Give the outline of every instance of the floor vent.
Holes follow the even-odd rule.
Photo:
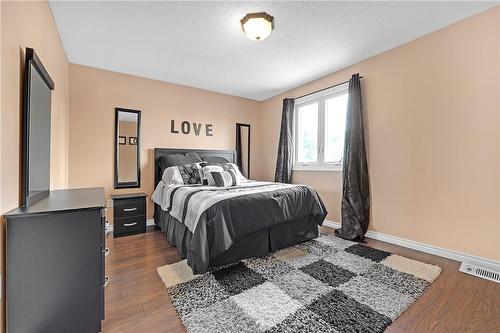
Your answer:
[[[499,283],[500,283],[500,273],[493,270],[482,268],[478,266],[471,264],[463,262],[462,263],[459,270],[462,272],[475,276],[482,278]]]

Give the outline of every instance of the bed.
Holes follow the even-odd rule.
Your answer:
[[[236,152],[231,150],[206,150],[157,148],[154,150],[155,168],[154,219],[156,226],[164,232],[168,241],[176,247],[181,258],[186,259],[194,274],[200,274],[208,271],[212,268],[232,263],[248,258],[264,256],[279,249],[318,237],[319,227],[325,219],[327,212],[321,199],[314,189],[307,186],[253,181],[232,187],[218,187],[179,185],[166,187],[162,179],[163,170],[169,166],[195,162],[197,156],[210,163],[235,163]],[[158,162],[166,159],[170,161],[167,165]]]

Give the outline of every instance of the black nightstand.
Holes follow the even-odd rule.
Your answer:
[[[146,199],[147,195],[144,193],[132,193],[128,194],[123,194],[111,195],[113,202],[113,217],[114,221],[113,226],[113,236],[116,237],[131,235],[146,232]]]

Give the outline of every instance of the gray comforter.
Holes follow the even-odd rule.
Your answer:
[[[176,185],[166,186],[161,180],[152,196],[153,200],[172,216],[185,225],[193,234],[190,242],[187,260],[194,273],[206,272],[210,266],[210,259],[226,250],[234,243],[258,231],[264,230],[276,225],[293,221],[309,216],[314,217],[311,222],[321,225],[327,213],[322,201],[314,189],[307,186],[265,182],[250,182],[235,186],[223,188],[199,185]]]

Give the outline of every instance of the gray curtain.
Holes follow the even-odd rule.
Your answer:
[[[360,79],[359,74],[354,74],[349,81],[348,96],[348,102],[346,120],[345,142],[343,168],[343,190],[341,208],[342,221],[341,228],[334,232],[340,237],[351,240],[362,240],[368,229],[370,214],[370,205],[369,182],[364,135],[362,107]]]
[[[293,121],[294,99],[290,98],[283,99],[283,104],[281,126],[275,174],[275,182],[287,183],[291,183],[293,139],[292,135],[293,131],[292,127],[293,125]]]

